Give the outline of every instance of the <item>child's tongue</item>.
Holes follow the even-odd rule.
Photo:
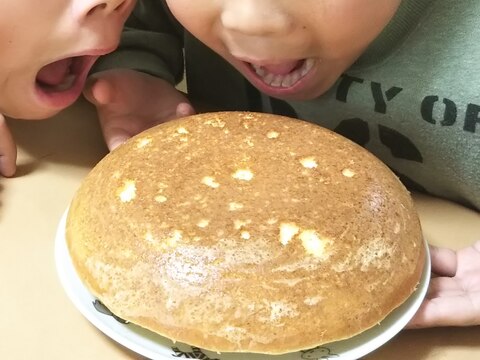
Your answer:
[[[296,61],[291,61],[279,64],[275,64],[265,65],[261,67],[266,70],[268,72],[277,75],[284,75],[288,74],[295,69],[301,65],[302,61],[300,60],[294,60]]]
[[[37,81],[47,85],[54,86],[61,84],[70,72],[70,68],[72,63],[72,57],[67,59],[61,60],[47,65],[40,70],[37,76]]]

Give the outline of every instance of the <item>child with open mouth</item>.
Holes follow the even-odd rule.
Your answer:
[[[0,175],[11,176],[15,173],[16,148],[12,137],[7,127],[4,116],[25,119],[43,119],[51,116],[69,106],[81,95],[88,74],[92,66],[99,56],[109,53],[117,47],[123,25],[134,5],[135,0],[17,0],[0,2],[0,46],[2,53],[0,60]]]

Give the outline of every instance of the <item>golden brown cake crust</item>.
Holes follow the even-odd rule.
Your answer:
[[[73,200],[68,214],[66,234],[69,250],[77,272],[88,288],[116,315],[177,341],[219,352],[234,351],[278,354],[304,349],[353,336],[375,325],[408,298],[417,286],[424,264],[425,252],[419,220],[408,192],[390,170],[366,150],[334,133],[309,123],[279,116],[254,113],[225,112],[202,114],[165,123],[138,135],[104,158],[85,179]]]

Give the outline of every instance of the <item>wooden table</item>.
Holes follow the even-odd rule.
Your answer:
[[[0,360],[6,360],[67,360],[96,360],[137,359],[141,358],[103,335],[82,316],[68,299],[59,282],[54,263],[54,241],[57,225],[73,194],[82,179],[96,162],[107,153],[99,130],[94,110],[83,101],[79,101],[75,106],[50,120],[42,121],[9,121],[19,148],[18,171],[16,178],[0,179]],[[467,360],[480,359],[480,326],[467,328],[443,328],[404,331],[365,359],[384,360],[428,359],[433,360],[463,359]],[[421,195],[414,195],[426,237],[430,243],[458,248],[480,239],[480,214],[452,203]]]

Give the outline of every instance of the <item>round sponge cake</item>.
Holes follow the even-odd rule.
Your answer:
[[[418,284],[425,261],[425,250],[419,220],[409,193],[389,168],[360,146],[328,130],[307,122],[274,115],[242,112],[222,112],[196,115],[159,125],[136,136],[105,157],[83,181],[72,202],[68,213],[66,234],[69,250],[76,270],[88,289],[116,315],[171,339],[218,352],[253,352],[275,354],[291,352],[354,336],[377,324],[410,296]]]

